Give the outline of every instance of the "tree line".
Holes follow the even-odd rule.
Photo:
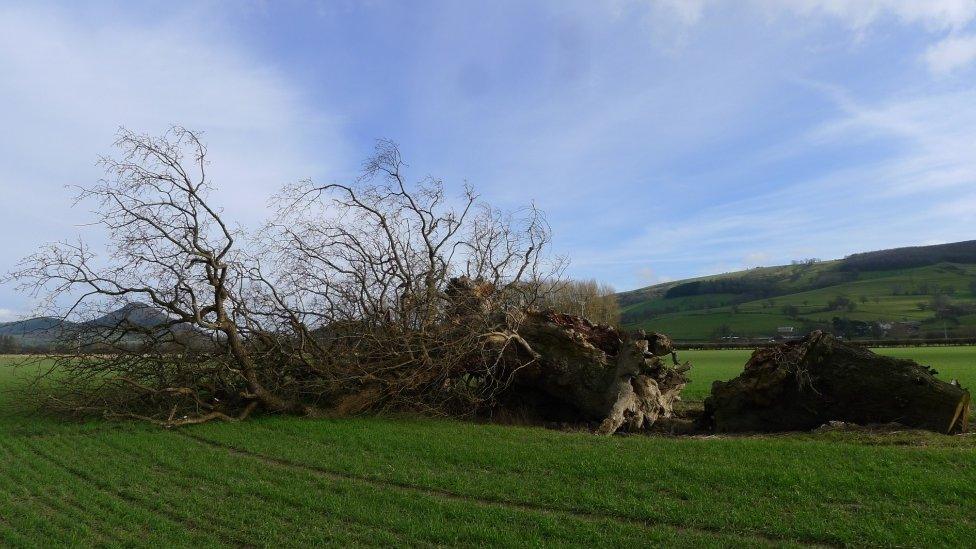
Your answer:
[[[847,257],[842,261],[840,269],[846,271],[868,271],[889,270],[920,267],[944,262],[949,263],[976,263],[976,241],[967,241],[940,245],[901,248],[854,254]]]

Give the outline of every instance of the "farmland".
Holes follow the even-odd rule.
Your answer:
[[[813,264],[761,268],[685,281],[678,281],[619,294],[626,327],[663,331],[679,340],[696,341],[715,339],[723,334],[747,337],[767,337],[775,334],[779,326],[795,326],[800,333],[819,328],[830,328],[834,318],[867,323],[914,323],[916,333],[902,334],[906,337],[933,336],[972,337],[976,332],[976,315],[968,312],[976,303],[976,267],[972,264],[939,263],[918,267],[860,272],[843,271],[844,262],[839,260]],[[740,293],[708,292],[696,295],[674,295],[676,287],[705,282],[743,288]],[[935,296],[958,309],[959,313],[937,318],[931,304]],[[759,286],[765,296],[755,295]],[[881,337],[881,333],[861,335]]]
[[[4,391],[0,416],[0,452],[5,465],[0,480],[0,542],[13,546],[76,544],[183,546],[209,545],[258,546],[329,544],[368,545],[588,545],[634,543],[680,545],[963,545],[976,536],[976,440],[970,435],[950,437],[924,433],[834,432],[772,436],[708,437],[621,436],[602,438],[586,433],[441,420],[396,417],[313,420],[267,416],[240,423],[213,423],[170,432],[138,422],[71,421],[33,413],[18,390],[27,372],[11,369],[9,358],[0,369]],[[701,400],[712,381],[736,375],[748,351],[684,351],[682,357],[696,362],[686,399]],[[881,350],[886,354],[916,358],[969,386],[976,385],[976,349],[961,347]]]

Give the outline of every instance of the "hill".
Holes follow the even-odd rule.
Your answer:
[[[124,323],[144,327],[154,327],[168,321],[169,317],[164,312],[147,304],[134,302],[96,318],[85,322],[73,322],[53,317],[38,317],[12,322],[0,323],[0,351],[11,352],[6,347],[12,346],[17,350],[28,350],[48,347],[56,343],[65,333],[93,328],[110,330]],[[193,330],[189,327],[175,326],[174,330]]]
[[[840,260],[810,261],[671,282],[618,294],[624,327],[662,331],[681,341],[702,341],[729,338],[766,338],[788,335],[790,327],[796,335],[814,329],[825,329],[850,338],[976,337],[976,240],[943,245],[903,248],[855,254]]]

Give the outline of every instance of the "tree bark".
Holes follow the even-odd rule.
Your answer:
[[[703,425],[720,432],[809,430],[834,420],[864,425],[895,422],[906,426],[946,433],[958,432],[967,428],[970,394],[956,383],[948,383],[935,377],[934,371],[913,361],[879,356],[865,348],[840,341],[818,330],[802,340],[755,351],[739,377],[727,382],[714,382],[710,398],[706,399]]]

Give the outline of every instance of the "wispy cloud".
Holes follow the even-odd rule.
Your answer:
[[[21,315],[16,311],[10,309],[4,308],[0,308],[0,322],[8,322],[13,321],[19,319]]]
[[[6,76],[0,83],[3,100],[0,116],[18,132],[5,132],[2,138],[3,166],[17,166],[18,174],[5,174],[3,184],[41,185],[45,188],[90,177],[90,173],[78,173],[78,166],[92,165],[97,153],[105,152],[117,126],[126,125],[138,131],[158,132],[174,122],[206,132],[212,151],[215,173],[235,207],[250,212],[269,187],[299,176],[315,175],[316,168],[332,167],[345,151],[327,147],[314,151],[308,149],[312,137],[327,138],[325,143],[337,145],[336,121],[308,109],[300,90],[274,68],[257,61],[233,43],[211,41],[202,21],[192,22],[174,15],[143,24],[122,20],[83,25],[64,12],[41,8],[4,8],[0,14],[0,63]]]
[[[976,35],[965,35],[963,36],[950,36],[928,48],[924,56],[925,61],[932,72],[941,75],[948,74],[971,65],[976,59]]]
[[[715,266],[744,267],[814,256],[828,258],[868,249],[966,237],[965,226],[955,222],[934,222],[946,204],[955,200],[976,175],[973,153],[976,102],[971,85],[940,88],[915,60],[933,43],[966,33],[976,17],[976,2],[829,1],[751,2],[649,2],[617,1],[609,12],[604,5],[572,4],[566,9],[583,21],[574,23],[575,54],[583,58],[573,80],[553,82],[545,94],[488,94],[475,110],[451,111],[452,99],[437,88],[425,87],[423,115],[441,132],[477,127],[476,135],[462,132],[438,150],[465,160],[463,170],[493,197],[513,202],[534,198],[551,214],[561,250],[572,256],[574,275],[604,277],[623,289],[663,278],[687,276]],[[522,68],[521,78],[530,79],[549,74],[544,64]],[[661,29],[671,26],[684,36],[679,48]],[[822,45],[861,41],[857,48],[832,48]],[[465,19],[441,22],[462,27]]]
[[[933,30],[946,29],[956,29],[964,26],[976,17],[976,3],[969,0],[801,0],[758,0],[768,10],[788,10],[804,16],[829,16],[841,21],[852,29],[863,29],[885,18],[893,18],[908,24],[921,24]]]
[[[303,91],[281,72],[252,55],[241,44],[221,39],[214,18],[167,9],[166,16],[90,19],[66,9],[26,4],[0,6],[0,116],[6,130],[0,134],[0,186],[5,196],[17,196],[0,204],[5,229],[0,234],[0,271],[7,271],[13,262],[43,242],[72,236],[88,218],[86,208],[70,209],[70,195],[63,185],[94,182],[101,175],[93,166],[99,154],[109,153],[116,129],[122,124],[138,132],[158,132],[175,123],[203,132],[209,145],[213,179],[223,192],[217,200],[234,220],[253,222],[263,214],[266,199],[280,184],[320,174],[340,172],[348,152],[343,150],[338,121],[323,114],[326,109],[310,107]],[[6,288],[4,301],[14,299]]]
[[[596,248],[576,256],[583,268],[610,272],[608,265],[649,265],[653,273],[706,274],[709,269],[732,270],[814,256],[828,258],[871,249],[973,238],[969,229],[974,214],[972,188],[976,188],[976,90],[917,95],[867,103],[855,100],[849,92],[837,86],[819,85],[812,86],[838,109],[837,115],[804,132],[786,148],[777,144],[772,155],[759,148],[741,161],[761,175],[777,165],[798,166],[825,157],[830,162],[814,170],[792,170],[783,182],[683,214],[680,219],[651,217],[640,233],[615,245]],[[863,157],[821,152],[827,150],[864,150]],[[647,282],[643,269],[634,278],[635,285]],[[728,183],[714,177],[709,184],[722,187]]]
[[[877,102],[869,106],[845,98],[838,102],[846,114],[841,118],[823,125],[815,133],[818,141],[843,139],[855,142],[874,140],[890,140],[898,145],[897,152],[887,159],[864,167],[865,181],[873,181],[876,191],[885,195],[927,193],[976,183],[976,155],[973,148],[976,140],[976,88],[962,91],[930,94]]]
[[[656,16],[671,16],[674,23],[688,26],[698,24],[708,12],[730,7],[755,9],[768,16],[788,14],[804,17],[829,17],[856,31],[860,31],[886,19],[892,19],[904,24],[919,24],[932,31],[958,29],[964,27],[976,18],[976,3],[969,0],[752,0],[748,2],[713,0],[621,0],[613,5],[618,13],[622,4],[641,4],[654,12]]]
[[[398,140],[414,174],[442,176],[451,185],[468,179],[494,204],[519,207],[532,199],[549,214],[559,251],[573,257],[572,275],[605,280],[624,289],[664,279],[813,256],[827,258],[867,249],[971,237],[972,217],[965,214],[976,182],[976,88],[969,39],[976,34],[976,2],[969,0],[747,0],[636,0],[478,4],[426,0],[408,3],[348,3],[319,12],[301,3],[267,3],[255,10],[228,10],[223,3],[180,4],[161,18],[139,6],[113,9],[113,17],[86,16],[70,3],[0,9],[0,116],[11,130],[0,135],[0,187],[19,199],[1,204],[4,227],[28,227],[20,231],[0,231],[0,243],[11,260],[43,241],[72,234],[85,212],[67,210],[60,184],[94,180],[93,158],[105,150],[118,123],[153,132],[173,121],[206,131],[223,204],[232,218],[247,221],[262,215],[266,194],[283,182],[309,176],[327,180],[346,179],[377,136]],[[0,306],[23,308],[15,299]]]
[[[687,25],[692,25],[698,22],[702,17],[706,4],[705,0],[651,0],[651,6],[659,13],[672,16],[677,19],[680,24]]]

